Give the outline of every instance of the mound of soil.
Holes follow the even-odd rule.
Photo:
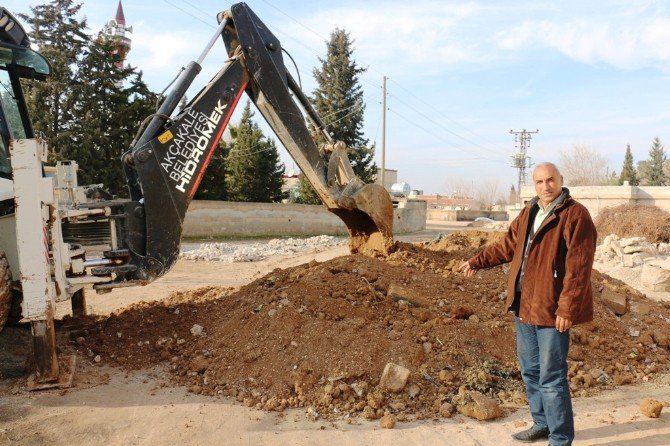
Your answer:
[[[652,243],[670,242],[670,213],[654,206],[624,204],[619,206],[604,209],[599,212],[594,222],[596,226],[599,236],[599,242],[609,234],[615,234],[620,237],[635,237],[640,236],[645,238]]]
[[[396,252],[384,260],[352,255],[275,271],[235,291],[212,287],[175,294],[166,302],[137,305],[105,319],[77,319],[68,324],[71,344],[101,363],[136,369],[165,365],[167,384],[185,385],[196,394],[228,396],[260,409],[281,411],[289,407],[305,407],[313,417],[340,417],[358,414],[372,420],[391,412],[400,421],[450,415],[445,409],[460,390],[476,390],[508,406],[524,404],[525,398],[515,356],[514,332],[510,315],[503,312],[506,277],[502,266],[481,272],[469,280],[454,270],[478,250],[481,239],[465,233],[426,247],[400,243]],[[573,329],[570,368],[571,389],[583,395],[595,389],[645,380],[668,368],[668,348],[670,344],[670,311],[623,284],[594,271],[593,281],[596,292],[596,322]],[[408,368],[409,380],[399,393],[383,390],[379,381],[387,362]],[[623,301],[620,317],[599,296],[607,293],[608,300]]]

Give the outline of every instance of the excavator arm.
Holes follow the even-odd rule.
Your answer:
[[[183,220],[191,200],[236,106],[244,91],[249,96],[305,175],[326,207],[344,221],[350,233],[350,251],[377,255],[387,255],[393,247],[392,227],[394,210],[389,195],[381,185],[363,183],[353,172],[344,143],[333,141],[319,117],[284,65],[280,42],[245,3],[238,3],[218,16],[219,26],[212,40],[199,59],[186,67],[152,119],[132,147],[122,158],[132,200],[124,204],[124,218],[118,220],[118,229],[123,245],[106,256],[117,259],[125,258],[123,265],[106,267],[117,276],[113,282],[95,285],[100,291],[117,287],[149,282],[164,274],[177,260]],[[172,114],[200,69],[200,64],[219,35],[223,38],[229,57],[224,66],[176,117]],[[306,123],[305,114],[328,141],[323,147],[317,147]]]

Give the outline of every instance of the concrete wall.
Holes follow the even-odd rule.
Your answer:
[[[670,212],[670,187],[666,186],[605,186],[569,187],[572,197],[587,207],[594,219],[602,209],[617,206],[623,204],[635,204],[656,206],[666,211]],[[521,196],[524,201],[529,200],[536,195],[534,189],[524,187],[521,192]],[[510,215],[510,220],[516,217],[519,212],[508,211]]]
[[[428,220],[445,221],[472,221],[479,217],[486,217],[498,221],[507,221],[508,217],[507,213],[503,211],[468,210],[455,210],[433,209],[427,209],[427,216]]]
[[[183,229],[183,237],[228,237],[251,236],[290,236],[301,235],[308,236],[325,234],[332,235],[347,234],[346,226],[338,217],[328,211],[321,205],[307,205],[272,203],[252,203],[194,200],[187,211]],[[426,213],[426,203],[420,201],[409,200],[400,202],[394,210],[394,233],[416,232],[425,229]]]

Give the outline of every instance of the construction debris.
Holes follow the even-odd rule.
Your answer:
[[[303,239],[298,238],[278,239],[273,239],[267,242],[257,242],[246,244],[219,242],[221,243],[203,243],[197,249],[182,251],[180,255],[183,259],[204,261],[239,262],[257,261],[272,256],[282,256],[309,251],[320,251],[329,247],[347,244],[345,239],[326,235],[321,235]]]
[[[512,318],[502,309],[507,279],[503,266],[481,271],[469,279],[457,272],[457,266],[487,243],[499,239],[501,234],[484,232],[451,234],[427,246],[399,243],[398,249],[385,260],[353,255],[276,270],[236,291],[214,287],[176,293],[164,302],[139,304],[106,318],[75,319],[61,329],[70,331],[70,349],[83,349],[101,357],[104,364],[131,369],[166,368],[164,385],[182,385],[197,394],[228,397],[261,410],[281,411],[294,407],[302,408],[310,418],[330,419],[353,415],[376,421],[391,413],[398,422],[452,415],[454,410],[483,418],[501,415],[489,400],[501,409],[526,404],[516,358]],[[615,386],[649,380],[669,369],[670,309],[645,297],[625,284],[594,271],[595,322],[572,328],[569,376],[572,393],[583,396]],[[389,385],[384,369],[392,370],[398,380]],[[207,336],[194,336],[191,331],[197,324]],[[604,301],[618,301],[621,306],[613,311]],[[421,306],[410,303],[411,296],[421,296]]]
[[[609,234],[603,239],[603,243],[596,248],[594,268],[601,272],[623,281],[639,291],[646,293],[651,292],[670,292],[670,286],[670,243],[650,243],[643,237],[637,237],[621,238],[614,234]]]

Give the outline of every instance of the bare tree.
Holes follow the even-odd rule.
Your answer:
[[[444,187],[447,196],[453,197],[466,198],[473,198],[475,194],[474,191],[474,181],[461,178],[450,178],[444,182]]]
[[[597,151],[588,147],[579,145],[574,145],[571,151],[562,151],[560,154],[559,168],[564,178],[566,185],[574,186],[603,185],[609,184],[608,171],[608,159]]]
[[[489,179],[476,182],[475,185],[475,199],[481,204],[481,208],[485,210],[491,210],[495,204],[506,201],[503,193],[499,187],[499,180],[495,179]]]

